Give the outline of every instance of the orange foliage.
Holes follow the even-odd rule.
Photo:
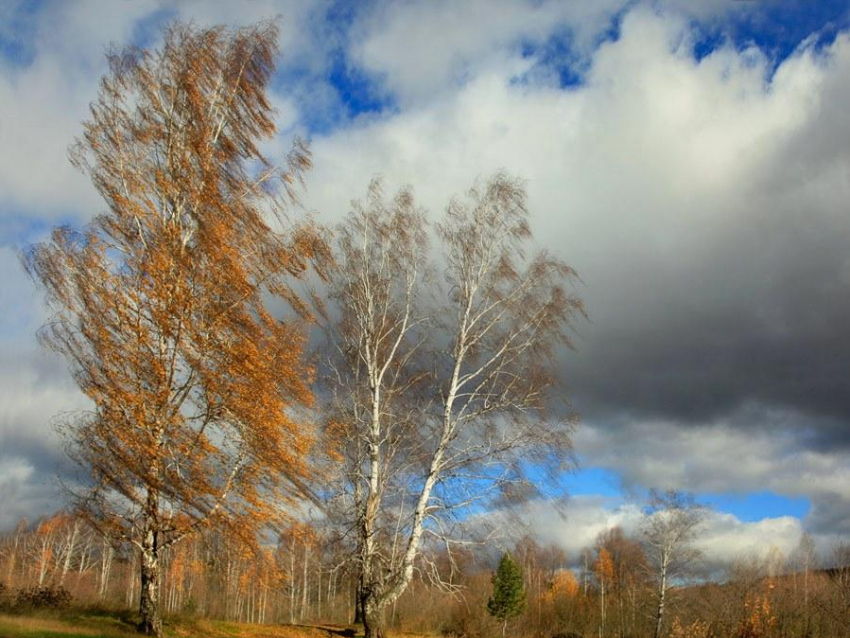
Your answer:
[[[670,638],[709,638],[710,634],[710,627],[707,622],[696,620],[686,626],[682,625],[678,617],[674,619],[671,629]]]
[[[560,600],[571,599],[575,597],[578,593],[579,588],[578,583],[572,571],[568,570],[563,570],[556,573],[551,583],[549,588],[543,595],[545,601],[554,603]]]
[[[771,603],[769,598],[765,595],[757,595],[747,597],[744,603],[744,617],[740,620],[735,637],[738,638],[763,638],[770,635],[771,629],[776,625],[776,619],[771,610]]]
[[[283,169],[264,158],[258,146],[274,135],[273,109],[265,91],[274,69],[278,28],[273,22],[242,29],[200,28],[177,24],[166,30],[162,49],[152,52],[130,48],[109,57],[110,68],[72,155],[74,164],[89,175],[106,206],[81,232],[65,227],[55,229],[49,242],[32,247],[25,258],[29,273],[44,286],[54,318],[42,331],[43,343],[67,357],[79,386],[94,406],[87,416],[65,422],[75,460],[91,471],[95,490],[78,504],[97,527],[114,537],[137,543],[147,557],[206,524],[236,523],[231,527],[247,537],[280,513],[302,491],[312,472],[306,458],[314,439],[297,409],[311,404],[310,368],[301,360],[309,309],[291,285],[310,265],[324,262],[327,251],[320,231],[308,224],[276,231],[270,224],[284,221],[283,203],[295,200],[293,186],[310,166],[309,150],[297,140]],[[274,316],[265,305],[269,296],[284,300],[292,311],[286,321]]]
[[[600,582],[605,585],[609,584],[612,580],[614,575],[614,564],[610,552],[604,548],[599,548],[597,560],[594,564],[594,570]]]
[[[168,537],[177,537],[199,519],[238,511],[251,527],[276,515],[279,502],[311,474],[304,460],[314,438],[291,408],[310,405],[309,370],[301,360],[307,306],[287,283],[326,253],[319,231],[307,225],[276,233],[266,220],[282,199],[269,193],[270,183],[282,183],[284,196],[310,163],[308,149],[296,141],[286,170],[279,170],[260,154],[258,143],[276,132],[265,89],[274,67],[277,29],[273,23],[233,32],[176,25],[167,32],[163,49],[154,53],[130,48],[110,59],[111,67],[73,154],[75,164],[88,173],[108,208],[81,232],[57,227],[50,242],[33,247],[26,258],[29,270],[44,286],[57,320],[44,327],[43,340],[68,358],[81,390],[93,401],[92,415],[67,424],[78,460],[90,468],[104,498],[84,501],[92,518],[125,538],[138,537],[122,514],[141,509]],[[268,292],[286,300],[296,312],[287,322],[274,317],[265,306]],[[175,507],[186,515],[178,525],[170,511]],[[122,496],[122,508],[105,496]]]

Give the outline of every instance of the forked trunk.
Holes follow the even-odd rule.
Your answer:
[[[139,631],[145,634],[160,637],[162,633],[162,620],[160,615],[159,598],[159,589],[160,573],[158,535],[154,530],[148,529],[145,533],[142,544],[140,565],[141,569],[140,616]]]

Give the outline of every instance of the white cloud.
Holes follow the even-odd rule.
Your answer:
[[[714,565],[726,565],[735,560],[751,558],[764,559],[769,553],[778,551],[785,557],[790,557],[798,545],[803,532],[800,520],[789,516],[763,519],[755,522],[742,522],[733,515],[715,512],[711,514],[695,542],[695,546],[702,552],[707,562]]]
[[[32,46],[34,57],[30,65],[18,66],[4,61],[0,67],[0,179],[0,216],[38,216],[43,219],[52,219],[83,211],[86,218],[99,210],[96,195],[87,180],[69,165],[66,150],[80,132],[80,123],[87,114],[87,106],[95,95],[98,77],[105,68],[104,49],[111,40],[126,41],[131,34],[134,22],[154,8],[154,3],[147,2],[130,5],[79,3],[51,3],[38,16],[29,18],[32,34],[27,46]]]
[[[592,547],[601,532],[619,525],[628,536],[640,539],[644,516],[639,505],[629,502],[617,503],[605,498],[596,496],[572,497],[561,509],[546,501],[532,503],[525,514],[527,527],[533,529],[537,540],[545,544],[551,543],[565,550],[573,563],[578,564],[582,551]],[[790,557],[798,544],[803,531],[800,520],[793,517],[766,518],[755,522],[742,521],[732,514],[709,511],[695,538],[693,546],[701,552],[700,566],[715,573],[729,567],[738,560],[749,559],[762,560],[772,552],[779,552],[786,557]],[[822,546],[827,547],[829,539],[823,539]]]
[[[720,48],[697,63],[691,55],[693,33],[684,18],[637,9],[623,19],[620,40],[605,43],[593,58],[586,85],[566,91],[544,84],[510,82],[518,67],[483,65],[456,91],[438,94],[390,116],[366,121],[315,140],[316,169],[310,179],[309,201],[330,220],[337,219],[377,172],[385,175],[390,186],[409,182],[436,217],[451,194],[460,192],[476,177],[500,168],[528,177],[534,229],[540,243],[566,258],[580,273],[592,324],[580,326],[579,355],[566,361],[566,378],[577,373],[584,388],[597,387],[599,403],[611,405],[614,416],[629,426],[597,420],[579,430],[576,451],[644,486],[663,485],[714,492],[773,491],[812,498],[811,526],[838,525],[834,511],[850,512],[850,475],[845,452],[812,449],[798,428],[817,419],[783,403],[800,393],[793,360],[787,361],[789,392],[782,397],[780,370],[764,359],[762,380],[748,368],[771,353],[745,354],[752,339],[779,339],[778,346],[805,349],[808,342],[847,328],[830,299],[846,296],[850,263],[838,247],[850,245],[846,208],[850,159],[847,116],[836,107],[850,92],[850,38],[845,33],[821,53],[805,45],[770,74],[770,64],[758,51]],[[695,410],[694,423],[639,416],[639,409],[683,404],[681,411]],[[750,393],[768,395],[764,413],[744,416],[734,402]],[[579,412],[599,409],[588,394],[576,398]],[[668,354],[692,359],[680,367],[666,368]],[[819,281],[839,285],[832,277],[844,272],[844,287],[819,289]],[[747,388],[727,400],[725,386]],[[681,392],[651,396],[666,384]],[[805,290],[813,296],[801,303],[794,292]],[[702,404],[698,411],[689,404],[695,395]],[[812,379],[828,388],[829,378]],[[789,334],[800,342],[782,343]]]
[[[674,423],[652,422],[633,422],[617,427],[609,427],[586,424],[576,434],[576,447],[590,466],[616,467],[626,482],[643,486],[685,489],[697,492],[725,493],[769,490],[789,496],[835,495],[850,502],[850,468],[842,451],[806,451],[803,440],[776,415],[761,413],[762,422],[743,424],[739,421],[727,421],[700,427],[689,427]]]
[[[356,24],[351,37],[352,58],[361,67],[380,79],[380,84],[404,103],[433,99],[433,95],[458,86],[484,73],[501,68],[519,54],[522,44],[543,45],[552,35],[570,32],[575,50],[586,53],[593,41],[608,25],[611,18],[624,4],[621,0],[606,0],[594,3],[546,1],[533,2],[466,0],[459,2],[442,0],[438,2],[398,2],[379,4]]]
[[[217,2],[186,2],[175,5],[161,0],[146,0],[130,3],[106,3],[90,0],[75,2],[48,3],[30,16],[21,5],[22,24],[33,31],[25,43],[34,52],[31,63],[17,64],[0,57],[0,217],[6,224],[15,219],[21,227],[29,219],[48,221],[71,218],[83,222],[102,210],[103,205],[86,176],[73,169],[67,158],[67,148],[82,131],[81,122],[88,117],[88,105],[96,97],[99,78],[106,71],[105,52],[111,43],[123,44],[152,37],[156,42],[158,23],[173,15],[203,26],[216,24],[243,25],[280,15],[282,62],[308,70],[315,85],[321,85],[321,74],[328,63],[329,48],[335,43],[316,37],[327,2],[268,1],[247,3]],[[283,129],[294,125],[298,111],[291,97],[273,92],[274,103],[280,112],[279,124]],[[303,87],[285,87],[301,91]]]
[[[848,533],[847,517],[850,512],[850,467],[843,449],[807,449],[804,431],[800,431],[794,418],[783,413],[755,410],[711,425],[696,426],[659,422],[632,422],[611,427],[586,424],[577,432],[576,447],[587,465],[603,467],[616,472],[628,487],[633,486],[688,490],[696,493],[743,494],[768,491],[785,497],[808,498],[812,508],[804,520],[805,526],[827,538]]]

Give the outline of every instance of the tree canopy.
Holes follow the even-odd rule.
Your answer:
[[[503,623],[503,636],[507,621],[522,614],[526,606],[526,595],[522,571],[509,552],[505,552],[502,557],[498,567],[492,578],[493,592],[487,603],[487,609],[490,615]]]

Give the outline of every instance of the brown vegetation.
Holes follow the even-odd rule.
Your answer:
[[[210,618],[244,623],[349,626],[355,618],[358,578],[353,547],[325,526],[299,523],[282,535],[277,545],[258,549],[241,544],[241,538],[207,530],[172,545],[162,555],[161,599],[166,617]],[[660,635],[672,638],[782,638],[786,637],[839,638],[849,637],[847,583],[850,578],[850,563],[837,562],[843,567],[798,571],[796,557],[786,561],[775,555],[762,560],[742,559],[717,583],[675,584],[668,590],[667,619]],[[582,588],[583,575],[569,568],[573,561],[556,547],[542,547],[527,537],[512,549],[524,575],[528,604],[522,616],[508,626],[511,636],[643,637],[655,634],[658,582],[648,570],[642,543],[615,527],[600,534],[593,550],[595,567]],[[72,595],[74,606],[138,610],[139,593],[135,550],[129,545],[113,547],[82,520],[62,515],[54,525],[24,525],[0,538],[0,566],[5,584],[0,590],[0,607],[20,614],[55,605],[57,596]],[[430,557],[446,571],[454,570],[456,589],[451,593],[431,582],[426,571],[418,570],[407,591],[390,606],[385,623],[391,632],[487,638],[501,632],[500,624],[487,613],[486,604],[491,592],[492,551],[482,547],[455,555],[453,564]],[[830,561],[847,560],[847,546],[839,546]],[[77,541],[70,544],[76,526]]]

